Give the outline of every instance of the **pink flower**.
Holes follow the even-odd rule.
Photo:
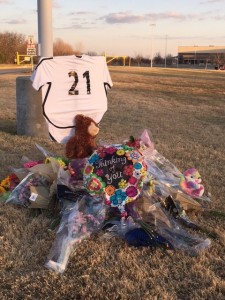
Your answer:
[[[38,164],[38,162],[36,161],[30,161],[23,164],[24,169],[25,168],[30,168]]]
[[[129,181],[129,183],[133,185],[137,182],[137,178],[136,178],[132,176],[133,177],[130,177],[128,181]]]
[[[105,151],[107,154],[112,154],[116,152],[117,150],[117,148],[113,146],[106,148]]]
[[[102,177],[104,173],[102,169],[100,169],[96,171],[96,174],[101,177],[101,175]]]
[[[137,187],[131,186],[129,187],[128,187],[126,191],[126,195],[129,197],[135,197],[138,193],[137,189],[135,188]]]
[[[133,172],[133,168],[134,170],[133,165],[128,165],[124,167],[123,173],[128,176],[132,176]]]

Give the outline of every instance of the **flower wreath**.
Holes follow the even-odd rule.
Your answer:
[[[117,145],[103,146],[96,150],[89,158],[84,170],[84,183],[87,190],[91,195],[104,194],[105,202],[108,205],[112,207],[118,207],[122,213],[124,210],[125,204],[134,201],[140,193],[143,185],[143,180],[145,177],[147,168],[142,155],[138,150],[123,144],[115,144]]]

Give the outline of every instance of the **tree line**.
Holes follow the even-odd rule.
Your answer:
[[[5,31],[7,32],[0,32],[0,64],[10,64],[15,63],[16,53],[23,54],[25,55],[27,51],[27,37],[23,34],[12,32]],[[83,47],[82,43],[75,44],[75,48],[71,45],[58,38],[54,41],[53,46],[53,56],[72,55],[78,55],[83,53]],[[141,54],[137,54],[133,57],[127,56],[125,60],[125,65],[142,66],[149,66],[151,63],[151,57],[145,57]],[[170,66],[179,62],[170,54],[167,54],[165,58],[161,56],[159,51],[152,59],[152,63],[155,65],[163,65]],[[205,63],[210,62],[217,65],[225,64],[225,54],[213,54],[215,55],[210,55]],[[114,59],[109,62],[109,65],[124,65],[124,58],[119,57]],[[85,54],[91,55],[98,55],[96,52],[90,51]],[[37,57],[35,57],[34,61],[36,64]],[[103,53],[100,54],[103,55]]]
[[[0,64],[13,64],[15,61],[17,51],[20,54],[26,54],[27,50],[27,36],[19,33],[5,31],[7,32],[0,32]],[[53,56],[71,55],[73,54],[78,55],[82,53],[83,48],[82,43],[78,43],[75,47],[76,49],[71,45],[58,38],[54,41],[53,46]],[[129,61],[133,65],[149,65],[151,61],[149,57],[145,58],[140,54],[138,54],[133,57],[127,57],[125,61]],[[164,64],[164,58],[158,53],[154,56],[154,64]],[[122,65],[123,63],[122,59],[118,58],[113,60],[110,64],[113,65]],[[167,57],[167,63],[168,65],[172,64],[172,56],[169,54]],[[91,55],[98,55],[96,52],[90,51],[86,54]]]
[[[0,64],[11,64],[15,62],[16,55],[17,51],[20,54],[26,54],[27,50],[27,45],[28,43],[27,38],[28,37],[23,34],[13,32],[9,32],[8,31],[4,32],[0,32]],[[69,44],[60,39],[56,39],[53,44],[53,54],[54,56],[65,55],[80,54],[82,49],[82,45],[78,44],[77,46],[78,50],[74,50],[72,46]]]

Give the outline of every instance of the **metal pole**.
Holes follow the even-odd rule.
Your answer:
[[[52,57],[53,55],[53,48],[52,27],[52,0],[38,0],[37,4],[38,8],[38,41],[39,51],[38,55],[44,57]]]
[[[168,37],[166,34],[165,39],[165,69],[167,66],[167,37]]]
[[[153,27],[157,24],[150,24],[151,28],[151,69],[153,66]]]

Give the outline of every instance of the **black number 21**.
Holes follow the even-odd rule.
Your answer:
[[[70,95],[79,95],[79,91],[75,89],[77,88],[76,87],[79,81],[78,76],[78,74],[74,71],[72,71],[68,73],[69,77],[73,76],[74,77],[74,81],[68,93]],[[89,71],[85,71],[83,74],[83,78],[86,78],[86,84],[87,90],[87,94],[91,94],[90,78]]]

